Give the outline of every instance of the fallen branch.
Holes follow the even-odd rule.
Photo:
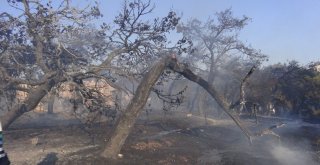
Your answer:
[[[272,135],[278,138],[279,142],[280,140],[280,136],[274,132],[273,133],[273,129],[275,129],[281,127],[285,125],[284,123],[280,123],[280,124],[270,126],[269,128],[263,130],[256,133],[251,137],[255,137],[253,138],[266,135]]]
[[[229,111],[229,107],[230,107],[226,100],[226,99],[223,98],[223,96],[219,95],[217,91],[205,80],[199,76],[194,74],[191,70],[184,65],[180,64],[175,60],[171,60],[168,66],[169,68],[178,73],[182,75],[191,81],[192,81],[198,84],[202,87],[215,99],[218,104],[236,124],[242,131],[249,140],[251,142],[252,142],[251,138],[251,134],[249,130],[244,126],[241,124],[240,120],[237,116],[233,114]]]

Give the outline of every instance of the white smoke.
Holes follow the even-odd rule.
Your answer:
[[[280,163],[284,165],[317,165],[318,163],[314,160],[309,152],[302,150],[296,150],[290,149],[280,145],[276,146],[275,145],[271,151],[272,154],[279,162]]]

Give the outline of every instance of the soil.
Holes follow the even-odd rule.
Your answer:
[[[125,165],[162,164],[166,165],[177,164],[185,165],[192,164],[244,165],[295,164],[319,164],[320,136],[320,125],[304,123],[295,121],[285,121],[287,125],[274,131],[281,136],[280,142],[276,137],[268,135],[256,138],[251,145],[248,140],[235,125],[230,119],[208,119],[206,126],[203,118],[198,116],[192,116],[181,113],[173,113],[165,116],[160,114],[149,116],[141,115],[121,151],[122,157],[116,160],[110,160],[100,157],[99,154],[105,145],[111,130],[112,126],[106,123],[98,123],[89,128],[76,122],[63,122],[57,119],[57,114],[53,116],[42,114],[42,118],[38,116],[30,121],[30,117],[26,120],[17,121],[10,129],[4,132],[4,146],[13,165],[49,165],[53,164],[62,165],[78,164],[85,165],[114,164]],[[244,119],[244,124],[252,130],[266,128],[282,119],[277,120],[260,117],[258,124],[254,124],[254,120],[248,119]],[[44,123],[43,119],[52,121]]]

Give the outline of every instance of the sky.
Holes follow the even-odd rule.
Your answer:
[[[245,15],[253,20],[240,32],[240,39],[248,44],[251,44],[254,48],[259,49],[265,54],[269,56],[269,61],[265,64],[283,63],[292,60],[297,60],[300,64],[305,65],[313,61],[320,61],[320,0],[151,0],[155,7],[152,14],[148,16],[151,20],[155,17],[163,17],[171,10],[175,11],[182,15],[182,21],[186,21],[193,17],[204,21],[211,17],[217,12],[224,10],[231,7],[234,15],[238,17]],[[112,20],[121,9],[123,2],[122,0],[98,0],[101,11],[104,16],[103,20],[107,22],[112,22]],[[73,3],[80,5],[90,2],[90,0],[73,0]],[[0,11],[8,10],[8,6],[2,5],[7,0],[1,0]]]

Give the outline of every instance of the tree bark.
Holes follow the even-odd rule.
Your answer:
[[[1,121],[2,123],[3,129],[7,129],[12,122],[14,121],[23,114],[34,109],[38,104],[41,100],[51,89],[55,84],[59,82],[58,76],[54,78],[50,79],[45,83],[31,90],[26,99],[23,103],[15,105],[12,109],[7,112],[7,114],[1,117]]]
[[[251,142],[251,134],[246,128],[242,126],[238,118],[229,112],[229,105],[222,96],[218,94],[211,84],[206,81],[200,77],[196,75],[190,70],[186,67],[182,66],[178,63],[176,59],[169,56],[166,56],[153,66],[150,70],[144,77],[138,87],[134,96],[127,107],[125,111],[122,115],[117,122],[116,126],[109,141],[100,156],[107,158],[116,159],[121,149],[124,144],[126,139],[133,128],[134,125],[139,113],[143,108],[149,96],[151,89],[158,79],[166,67],[167,67],[180,74],[203,87],[217,102],[223,109],[234,121],[240,128],[243,132],[249,139]]]
[[[165,57],[153,66],[146,74],[139,85],[134,96],[127,107],[125,111],[122,115],[118,120],[114,131],[111,136],[110,140],[104,150],[101,154],[102,157],[116,159],[125,141],[132,129],[134,125],[139,113],[143,108],[146,103],[150,93],[151,89],[154,85],[166,67],[166,61],[171,57]]]

